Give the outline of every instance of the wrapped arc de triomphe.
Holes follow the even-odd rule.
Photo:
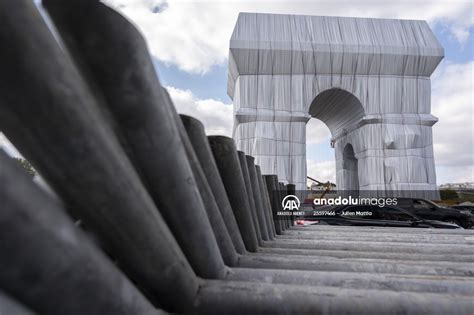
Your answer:
[[[298,190],[306,189],[306,124],[311,117],[319,119],[327,125],[331,133],[331,144],[335,149],[337,190],[416,191],[436,197],[436,178],[433,152],[432,127],[438,119],[430,113],[430,76],[444,56],[444,51],[425,21],[240,13],[230,41],[228,92],[234,103],[234,136],[238,149],[255,157],[264,174],[277,174],[281,181],[295,184]]]

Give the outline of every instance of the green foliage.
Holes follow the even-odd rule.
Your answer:
[[[455,190],[449,189],[442,189],[441,188],[440,193],[441,200],[445,200],[456,199],[458,198],[458,196]]]
[[[29,162],[25,159],[17,157],[12,158],[32,177],[36,175],[36,171],[35,170]]]

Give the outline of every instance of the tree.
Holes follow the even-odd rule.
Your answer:
[[[458,198],[458,196],[455,190],[449,189],[442,189],[441,188],[440,193],[441,200],[445,200],[456,199]]]

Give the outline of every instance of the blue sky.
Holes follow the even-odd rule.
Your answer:
[[[215,99],[225,103],[231,103],[231,99],[227,94],[227,64],[221,64],[213,66],[207,73],[203,74],[190,73],[179,69],[177,66],[170,64],[167,65],[156,58],[153,59],[161,82],[164,85],[176,87],[185,90],[191,90],[195,96],[201,99]]]

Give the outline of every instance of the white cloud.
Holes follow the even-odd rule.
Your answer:
[[[436,171],[437,169],[437,174],[438,180],[438,184],[455,183],[474,182],[474,165],[466,166],[465,165],[461,166],[457,166],[453,165],[448,167],[442,166],[437,166]]]
[[[330,181],[334,183],[336,182],[336,172],[335,161],[331,160],[319,161],[311,159],[307,159],[307,172],[308,176],[312,177],[322,182]]]
[[[306,126],[306,143],[309,144],[318,144],[324,141],[328,142],[329,144],[329,140],[331,136],[329,129],[326,125],[326,124],[319,120],[315,118],[311,118],[308,122]]]
[[[469,36],[469,31],[474,25],[474,21],[472,17],[473,5],[472,1],[430,0],[411,0],[399,1],[387,0],[345,1],[341,0],[297,1],[227,1],[223,0],[205,1],[188,1],[170,0],[166,2],[157,0],[103,0],[108,4],[120,11],[134,22],[146,37],[152,54],[160,60],[166,63],[175,65],[182,70],[193,73],[206,73],[213,65],[222,64],[227,60],[229,40],[239,12],[254,12],[361,17],[417,19],[427,20],[432,26],[440,23],[448,28],[452,36],[461,43],[465,43]]]
[[[198,119],[204,124],[207,135],[223,135],[231,137],[232,136],[233,116],[233,107],[229,104],[224,103],[213,99],[206,99],[204,100],[196,98],[190,90],[183,90],[168,86],[167,89],[177,109],[178,113],[188,115]]]
[[[435,161],[437,167],[438,179],[439,184],[456,181],[474,181],[474,173],[473,169],[474,163],[474,92],[473,88],[474,70],[474,60],[465,64],[445,63],[440,66],[433,75],[432,82],[432,113],[440,119],[433,127],[433,134]]]
[[[222,4],[189,2],[181,3],[174,1],[167,2],[150,0],[108,0],[104,1],[120,11],[135,23],[145,36],[152,54],[164,63],[175,65],[182,70],[193,73],[205,73],[214,65],[224,63],[227,57],[226,51],[232,22],[228,21],[229,15]]]

